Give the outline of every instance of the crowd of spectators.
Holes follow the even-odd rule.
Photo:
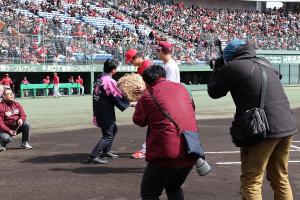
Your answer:
[[[111,11],[104,13],[98,11],[84,0],[79,4],[63,4],[58,7],[54,4],[45,1],[40,3],[29,1],[22,3],[17,0],[8,1],[0,0],[0,22],[5,25],[0,31],[4,33],[0,35],[0,40],[3,41],[0,45],[0,63],[27,63],[34,64],[47,62],[58,63],[77,63],[81,64],[91,62],[91,55],[99,53],[105,53],[110,54],[122,61],[123,57],[123,49],[126,44],[136,45],[145,41],[140,38],[146,38],[146,34],[142,34],[137,29],[132,31],[127,28],[114,26],[105,26],[100,30],[95,27],[91,24],[84,22],[83,17],[101,17],[113,21],[114,19],[125,20],[123,14]],[[41,15],[45,13],[53,13],[53,18]],[[104,3],[97,3],[96,7],[102,7]],[[20,12],[26,10],[28,13]]]
[[[287,50],[299,50],[300,38],[300,12],[278,10],[250,11],[219,9],[209,9],[196,6],[186,7],[182,4],[164,5],[158,3],[152,4],[144,0],[135,0],[131,1],[121,0],[106,1],[90,0],[40,1],[0,0],[0,32],[5,33],[0,35],[0,63],[28,63],[32,64],[45,63],[72,63],[81,64],[93,62],[91,55],[107,53],[122,61],[127,48],[136,48],[144,51],[144,55],[154,59],[153,48],[154,43],[161,40],[170,40],[175,44],[174,53],[174,58],[192,64],[206,61],[217,55],[216,48],[212,45],[215,38],[219,38],[229,40],[233,38],[242,38],[256,44],[258,49],[276,50],[280,49]],[[104,18],[113,23],[113,25],[100,28],[85,20],[85,17],[98,18]],[[128,22],[133,28],[124,27],[118,22]],[[150,27],[152,31],[150,33],[146,31],[146,27]],[[97,8],[109,8],[106,12]],[[45,13],[51,13],[52,17],[45,15]]]
[[[170,36],[181,40],[185,42],[190,42],[198,46],[204,46],[211,41],[211,38],[242,38],[255,42],[260,49],[299,49],[300,31],[300,12],[269,9],[261,12],[257,11],[249,11],[222,9],[209,9],[196,6],[186,7],[182,4],[165,5],[159,4],[151,4],[149,1],[139,0],[128,1],[124,0],[114,0],[114,5],[120,10],[125,13],[139,19],[143,18],[143,23],[150,25],[155,29],[161,30]]]

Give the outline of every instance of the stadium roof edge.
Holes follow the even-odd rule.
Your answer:
[[[242,1],[242,2],[244,1],[249,2],[247,1],[256,2],[296,2],[300,3],[300,1],[298,0],[225,0],[228,1]]]

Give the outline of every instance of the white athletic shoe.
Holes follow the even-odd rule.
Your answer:
[[[6,148],[0,145],[0,152],[6,150]]]
[[[27,150],[32,149],[32,148],[31,144],[30,146],[28,142],[22,142],[21,145],[21,147]]]

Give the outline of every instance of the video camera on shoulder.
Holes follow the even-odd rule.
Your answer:
[[[227,44],[227,40],[223,40],[217,39],[214,42],[214,46],[218,47],[218,52],[219,56],[216,58],[211,59],[209,62],[210,68],[214,70],[219,69],[224,65],[223,55],[223,51]]]

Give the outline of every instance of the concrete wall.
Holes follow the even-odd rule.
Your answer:
[[[176,3],[182,2],[186,5],[198,5],[205,8],[229,8],[233,9],[250,10],[255,10],[257,9],[257,5],[256,1],[239,1],[221,0],[200,0],[202,1],[196,0],[174,0],[174,3]]]
[[[288,10],[296,10],[294,9],[299,10],[300,10],[300,3],[298,2],[288,2],[290,3],[287,2],[285,3],[284,4],[284,8]]]

